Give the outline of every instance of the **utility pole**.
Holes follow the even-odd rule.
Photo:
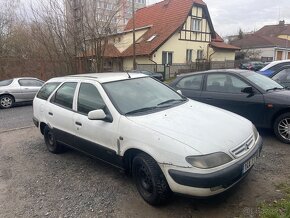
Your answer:
[[[137,67],[136,64],[136,45],[135,41],[136,43],[135,27],[135,0],[132,0],[132,5],[133,19],[132,17],[133,21],[133,68],[135,71]]]

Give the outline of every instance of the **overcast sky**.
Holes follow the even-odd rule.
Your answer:
[[[267,24],[277,24],[279,20],[284,20],[290,24],[290,0],[202,0],[207,4],[211,18],[213,22],[214,27],[217,33],[224,37],[225,36],[238,33],[240,27],[244,32],[257,30]],[[147,0],[149,4],[159,2],[162,0]]]

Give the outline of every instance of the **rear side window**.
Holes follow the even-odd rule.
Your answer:
[[[53,91],[58,87],[60,83],[58,82],[55,82],[51,83],[47,83],[41,88],[36,97],[44,100],[47,100]]]
[[[91,111],[99,109],[104,109],[105,105],[105,104],[99,92],[95,86],[91,84],[86,83],[82,83],[80,87],[78,99],[78,107],[77,111],[82,113],[87,114]]]
[[[13,81],[11,78],[10,80],[6,80],[0,81],[0,86],[6,86],[10,85]]]
[[[78,83],[72,82],[67,82],[69,83],[64,83],[56,92],[54,96],[51,100],[51,102],[55,103],[59,105],[67,108],[72,109],[74,95],[77,84]]]
[[[41,87],[43,84],[43,82],[38,80],[30,79],[20,79],[18,82],[20,86],[24,86],[35,87]]]
[[[201,90],[203,76],[201,75],[195,75],[193,76],[189,76],[182,79],[177,83],[176,87],[179,88],[184,89],[197,90]]]

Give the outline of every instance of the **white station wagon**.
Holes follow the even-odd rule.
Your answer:
[[[45,142],[49,151],[53,153],[61,153],[65,145],[121,168],[133,176],[138,190],[143,199],[150,204],[155,205],[165,202],[173,192],[193,196],[210,196],[223,192],[237,183],[248,174],[260,153],[262,146],[262,140],[253,124],[246,119],[233,113],[208,105],[187,99],[164,84],[146,75],[133,73],[106,73],[69,76],[52,79],[46,82],[36,96],[33,103],[34,117],[34,122],[44,136]]]

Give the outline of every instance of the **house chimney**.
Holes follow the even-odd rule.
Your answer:
[[[279,24],[280,26],[284,26],[285,24],[285,20],[281,20],[280,22],[279,20]]]

